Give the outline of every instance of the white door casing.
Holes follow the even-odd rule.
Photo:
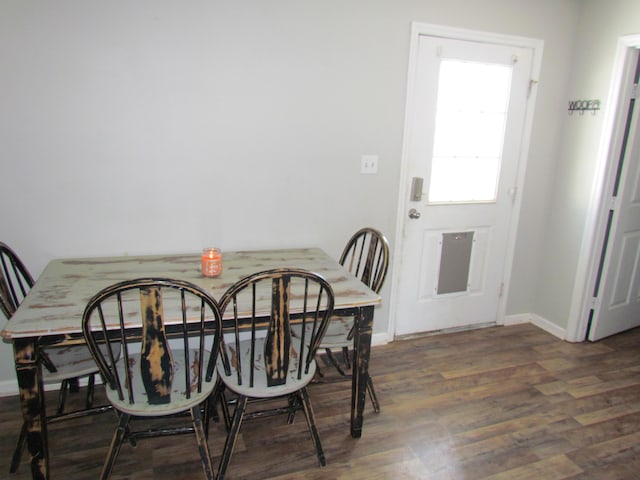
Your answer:
[[[419,24],[414,24],[411,49],[402,166],[395,253],[396,265],[392,279],[392,317],[390,326],[396,335],[447,329],[476,324],[496,322],[504,312],[504,288],[510,270],[515,229],[520,200],[518,193],[522,184],[535,92],[534,78],[538,71],[542,47],[541,41]],[[428,201],[428,189],[435,123],[435,101],[437,94],[439,65],[442,58],[450,58],[510,66],[512,78],[502,164],[495,201],[452,204],[433,204]],[[411,201],[409,197],[412,177],[423,177],[426,190],[420,201]],[[408,213],[413,208],[421,214],[419,219],[410,219]]]

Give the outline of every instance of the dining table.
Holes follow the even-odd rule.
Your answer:
[[[381,303],[381,297],[361,282],[337,261],[319,248],[290,248],[286,249],[222,251],[222,272],[213,278],[202,274],[200,253],[192,253],[157,255],[129,255],[121,256],[53,259],[49,262],[20,306],[1,331],[2,339],[13,344],[15,366],[23,416],[28,428],[27,441],[32,479],[51,479],[48,438],[40,356],[43,348],[84,343],[81,323],[84,310],[89,300],[102,289],[117,282],[139,278],[172,278],[190,282],[202,288],[217,300],[237,281],[251,274],[275,268],[301,268],[320,274],[330,283],[335,295],[334,314],[342,316],[353,315],[355,320],[350,432],[353,439],[362,436],[363,419],[374,314],[375,307]]]

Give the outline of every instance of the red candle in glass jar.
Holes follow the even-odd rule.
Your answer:
[[[222,254],[219,248],[209,247],[202,250],[202,275],[209,277],[214,277],[219,276],[222,272]]]

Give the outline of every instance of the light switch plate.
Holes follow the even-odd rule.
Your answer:
[[[379,160],[377,155],[362,155],[361,160],[361,171],[360,169],[361,174],[376,174],[378,170],[378,160]]]

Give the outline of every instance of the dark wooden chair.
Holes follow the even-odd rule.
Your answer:
[[[120,417],[100,477],[105,480],[110,477],[123,441],[128,440],[134,444],[140,438],[188,433],[194,432],[206,479],[214,479],[214,473],[207,441],[210,409],[208,403],[215,386],[215,363],[219,350],[221,317],[216,301],[200,288],[190,283],[173,279],[147,278],[120,282],[98,292],[89,302],[84,312],[82,324],[84,336],[105,381],[107,397]],[[143,429],[132,429],[132,420],[167,418],[166,425]],[[184,425],[174,425],[177,417],[186,412],[190,413],[191,423]]]
[[[307,388],[316,371],[315,355],[325,332],[334,304],[333,290],[327,281],[319,275],[305,270],[283,268],[256,273],[232,285],[220,300],[220,308],[224,319],[233,319],[233,328],[225,329],[218,362],[218,373],[221,380],[215,398],[225,389],[237,395],[235,408],[218,470],[218,479],[223,479],[234,448],[249,400],[258,399],[287,398],[303,410],[320,465],[327,465],[315,421]],[[299,325],[308,335],[294,337],[291,333],[291,325]],[[259,306],[269,304],[265,310],[259,311]]]
[[[93,402],[95,375],[98,371],[97,367],[88,349],[84,346],[67,346],[63,347],[50,347],[40,352],[40,360],[43,366],[43,385],[60,385],[56,413],[47,417],[47,422],[51,423],[84,415],[104,412],[111,407],[93,407]],[[7,319],[11,318],[35,283],[33,277],[16,253],[5,243],[0,242],[0,308]],[[78,390],[79,381],[83,377],[87,377],[87,396],[85,402],[85,408],[65,413],[65,408],[68,392]],[[10,467],[10,473],[15,473],[19,466],[26,444],[27,426],[23,423],[19,438],[12,459]]]
[[[382,233],[372,228],[362,228],[353,235],[345,246],[339,261],[350,272],[377,293],[381,290],[387,274],[389,263],[389,243]],[[324,351],[329,362],[338,372],[343,377],[351,378],[345,371],[351,369],[354,331],[354,318],[333,316],[326,333],[320,346]],[[367,390],[371,399],[375,412],[380,412],[380,407],[370,374],[367,380]],[[338,357],[334,354],[335,350],[341,353]]]

